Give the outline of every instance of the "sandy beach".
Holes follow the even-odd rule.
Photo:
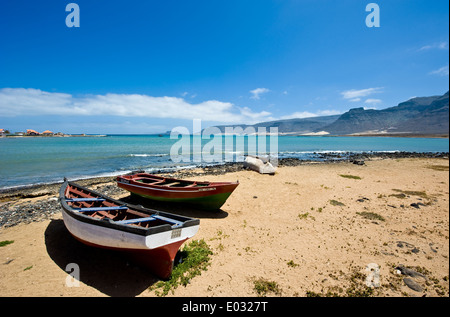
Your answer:
[[[200,230],[190,241],[203,239],[210,247],[213,253],[208,270],[192,279],[187,286],[180,286],[166,296],[187,297],[236,297],[270,296],[299,297],[313,296],[436,297],[449,297],[449,158],[399,158],[366,160],[362,166],[348,162],[307,164],[280,167],[274,176],[259,174],[253,171],[244,170],[212,175],[200,170],[191,178],[214,181],[238,181],[241,183],[219,212],[176,209],[151,203],[149,206],[180,213],[200,219]],[[42,209],[53,208],[53,213],[41,211],[41,215],[32,221],[5,224],[0,230],[0,241],[14,241],[0,248],[0,296],[9,296],[132,296],[153,297],[158,295],[150,288],[159,280],[117,253],[87,247],[74,240],[66,230],[58,206],[55,190],[39,194],[17,197],[5,195],[0,199],[1,213],[23,206],[38,206]],[[129,193],[117,189],[111,178],[90,183],[91,188],[102,190],[115,198],[128,199]],[[68,287],[66,282],[69,277],[66,267],[71,262],[80,266],[80,280],[78,287]],[[261,295],[255,287],[257,281],[270,282],[274,287]],[[31,208],[28,213],[38,212]],[[372,288],[365,286],[371,282]]]

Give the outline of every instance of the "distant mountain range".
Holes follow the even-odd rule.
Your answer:
[[[341,115],[328,116],[272,121],[259,123],[252,125],[240,125],[216,126],[225,134],[225,127],[241,127],[244,129],[248,127],[253,127],[257,132],[259,127],[264,127],[268,133],[270,127],[277,127],[280,134],[299,135],[402,135],[449,135],[449,91],[441,96],[421,97],[417,97],[401,103],[396,106],[380,110],[367,110],[363,108],[354,108]]]

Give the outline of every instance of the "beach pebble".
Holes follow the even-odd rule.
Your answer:
[[[3,263],[6,265],[12,262],[13,260],[14,262],[14,259],[10,259],[8,257],[6,262]]]
[[[401,274],[411,277],[415,278],[419,277],[424,279],[427,280],[427,277],[424,275],[418,272],[413,270],[414,269],[407,268],[402,265],[399,265],[399,266],[395,268],[398,272],[399,270]]]
[[[435,250],[433,247],[434,244],[433,243],[429,243],[430,249],[435,253],[437,253],[437,249],[436,251],[437,247],[436,248]]]
[[[417,292],[422,292],[423,289],[421,285],[420,285],[412,279],[408,277],[407,277],[403,279],[403,280],[408,287],[413,290]]]

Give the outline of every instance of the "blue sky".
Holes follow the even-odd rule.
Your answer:
[[[372,1],[356,0],[192,0],[188,1],[46,0],[34,1],[17,0],[0,2],[0,128],[18,131],[29,129],[60,131],[68,133],[159,133],[180,125],[192,128],[192,119],[202,119],[203,127],[215,124],[250,123],[280,119],[342,113],[356,107],[384,109],[415,96],[441,95],[448,90],[449,80],[449,9],[447,1],[397,0],[374,1],[380,7],[380,27],[367,28],[365,7]],[[80,9],[80,28],[68,28],[65,23],[67,3],[77,3]]]

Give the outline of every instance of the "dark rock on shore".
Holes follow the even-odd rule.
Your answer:
[[[418,272],[414,270],[403,266],[404,265],[400,265],[395,268],[400,271],[402,275],[405,275],[410,277],[417,278],[419,277],[424,279],[427,280],[427,277],[421,273]]]
[[[403,279],[404,283],[411,289],[417,292],[422,292],[424,288],[412,279],[407,277]]]
[[[414,270],[410,268],[408,268],[402,265],[400,265],[395,268],[403,275],[406,276],[403,280],[406,286],[407,286],[411,289],[417,292],[422,292],[423,288],[421,284],[419,284],[419,281],[424,282],[428,281],[428,279],[425,275]]]

